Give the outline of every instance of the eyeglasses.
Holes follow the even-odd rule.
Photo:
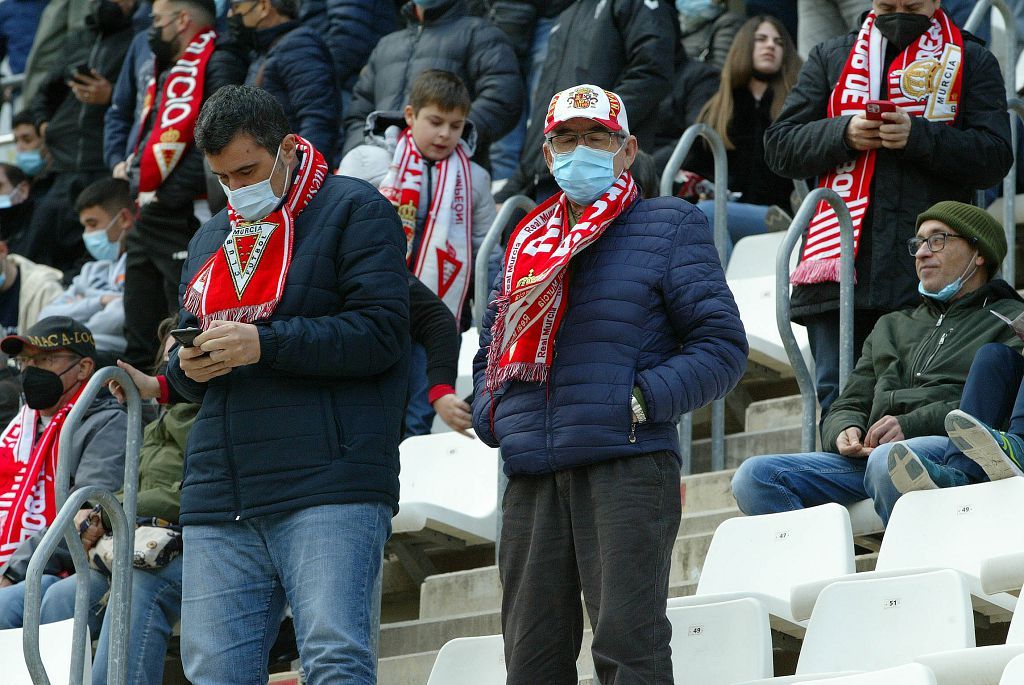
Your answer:
[[[935,233],[926,238],[916,237],[912,238],[907,241],[908,250],[911,256],[915,256],[922,245],[927,243],[929,251],[933,253],[941,252],[945,248],[947,239],[961,239],[973,244],[977,243],[977,239],[946,233]]]
[[[57,352],[55,353],[41,353],[33,355],[17,355],[14,359],[15,366],[20,370],[29,366],[33,366],[47,368],[53,366],[55,361],[62,358],[67,359],[81,359],[80,355],[68,352]]]
[[[612,142],[624,139],[622,135],[606,131],[592,131],[581,134],[568,133],[551,136],[546,139],[553,152],[559,154],[569,153],[575,150],[581,138],[586,146],[593,149],[607,151],[611,150]]]

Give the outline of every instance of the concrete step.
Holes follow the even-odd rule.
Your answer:
[[[782,427],[799,426],[802,418],[802,403],[800,395],[793,395],[752,402],[747,408],[745,414],[745,431],[762,431]]]
[[[800,430],[799,425],[775,427],[768,429],[743,432],[726,435],[725,454],[725,469],[736,469],[748,456],[767,454],[787,454],[800,452]],[[693,441],[692,467],[694,473],[705,473],[711,470],[710,454],[711,450],[710,439]]]
[[[731,491],[731,480],[736,469],[701,473],[681,477],[681,495],[683,499],[683,516],[737,507]]]

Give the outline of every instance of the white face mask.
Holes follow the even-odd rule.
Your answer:
[[[234,190],[230,189],[221,182],[222,187],[233,210],[246,221],[258,221],[270,214],[280,203],[284,195],[278,196],[274,194],[271,184],[271,180],[280,158],[281,147],[279,147],[270,176],[263,181]],[[287,183],[283,192],[287,193]]]

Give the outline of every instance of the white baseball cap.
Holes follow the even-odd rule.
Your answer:
[[[544,134],[548,133],[557,126],[573,118],[582,118],[592,120],[615,132],[629,133],[627,115],[621,99],[617,94],[591,84],[581,84],[556,93],[551,100],[545,120]]]

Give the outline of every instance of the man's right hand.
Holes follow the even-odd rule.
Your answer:
[[[115,165],[112,171],[112,177],[120,180],[129,181],[127,170],[127,161],[121,161]]]
[[[148,375],[122,360],[118,360],[116,365],[127,373],[138,388],[141,400],[146,400],[159,398],[161,390],[159,382],[156,377]],[[126,394],[118,381],[113,380],[108,383],[108,389],[120,403],[124,404],[126,400]]]
[[[839,453],[843,456],[855,458],[865,458],[871,453],[872,449],[864,446],[861,441],[863,436],[863,431],[857,427],[848,427],[841,432],[836,441],[837,446]]]
[[[854,150],[863,151],[882,148],[882,140],[880,136],[879,129],[882,124],[887,122],[867,119],[864,113],[859,113],[851,118],[848,123],[844,135],[844,139],[847,145]]]
[[[178,347],[179,365],[186,376],[196,382],[204,383],[219,376],[225,375],[233,369],[223,361],[214,361],[209,354],[205,353],[198,347]]]

